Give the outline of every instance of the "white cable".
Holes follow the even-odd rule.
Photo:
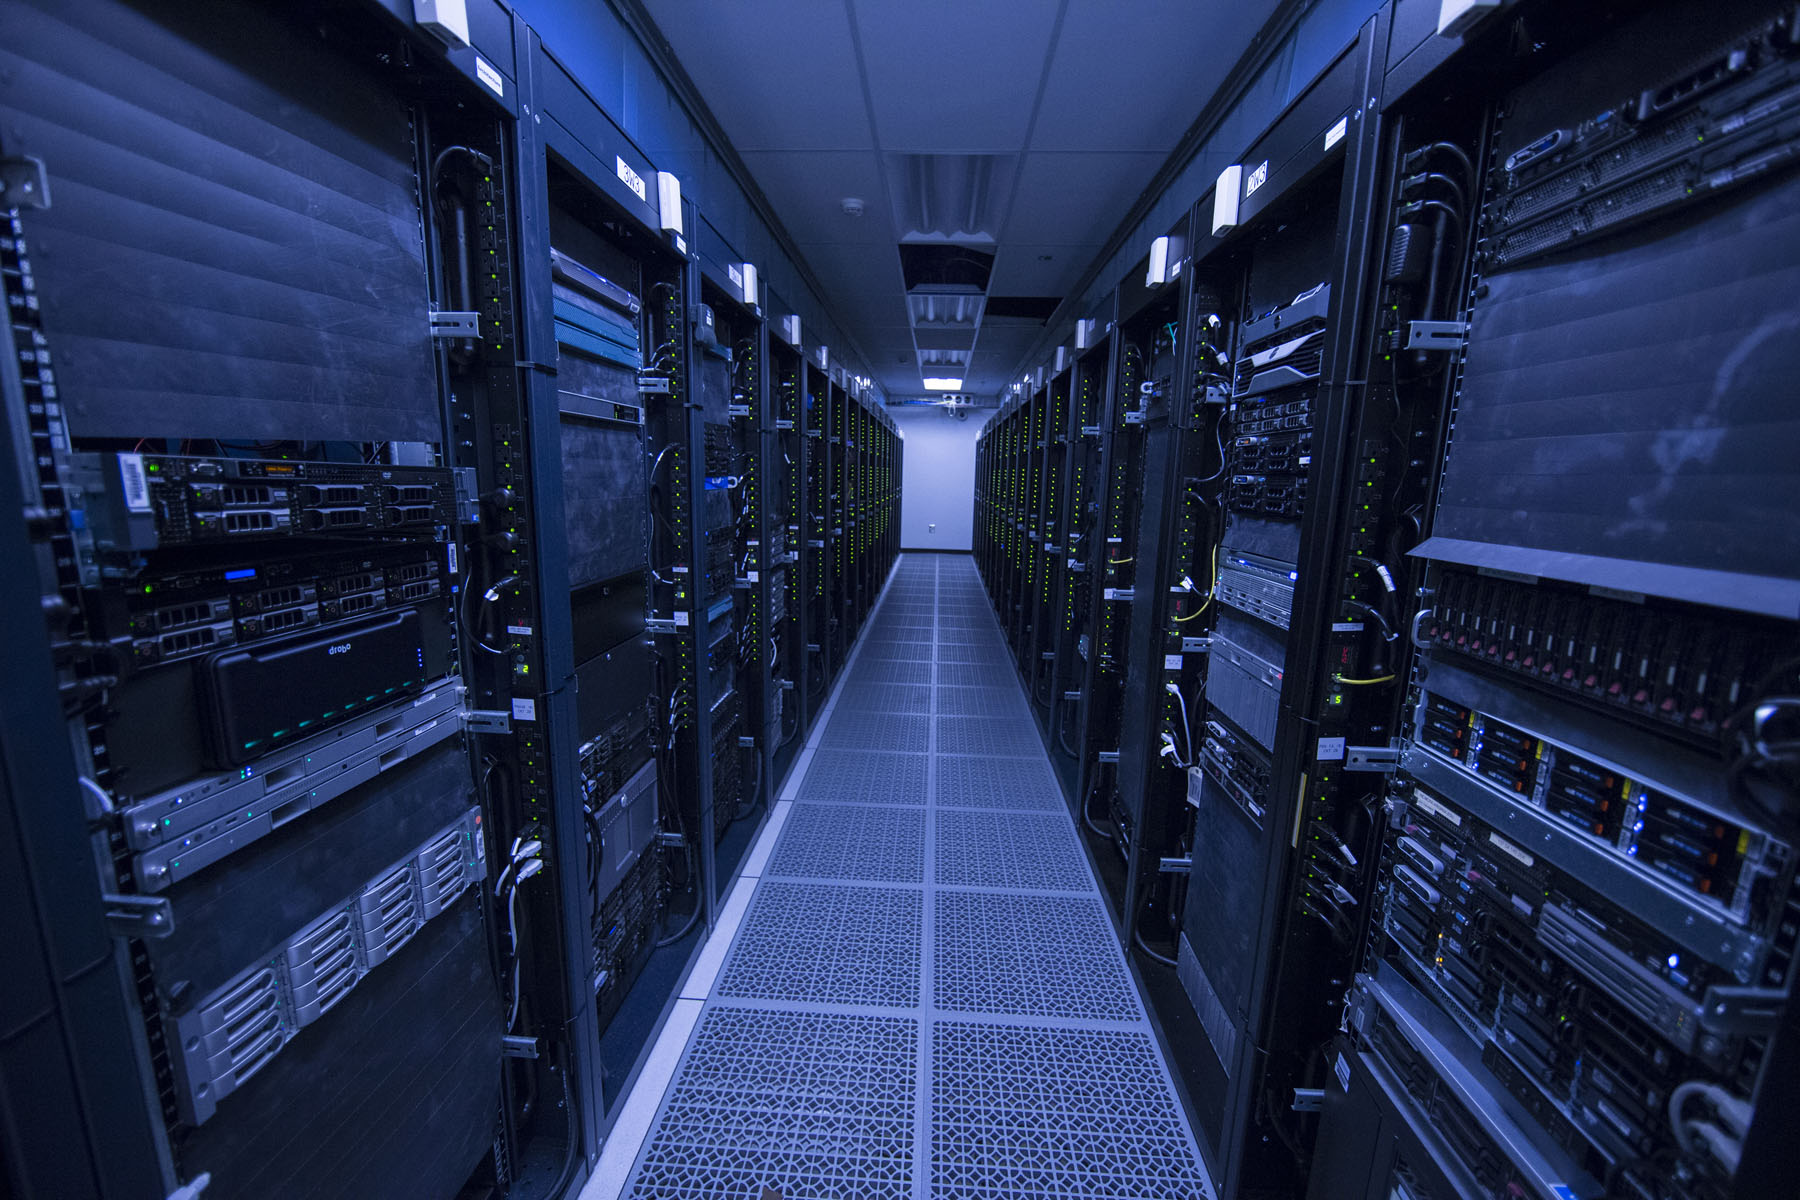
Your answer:
[[[1165,685],[1165,689],[1177,699],[1182,719],[1186,746],[1186,755],[1190,760],[1194,757],[1193,752],[1193,742],[1189,720],[1187,713],[1187,704],[1177,684],[1170,682]]]
[[[1728,1174],[1735,1175],[1741,1160],[1742,1146],[1738,1141],[1714,1124],[1702,1121],[1690,1123],[1690,1129],[1704,1142],[1714,1158]]]
[[[77,779],[79,784],[92,795],[100,806],[103,812],[110,815],[116,812],[116,808],[110,796],[92,779],[84,775],[78,775]]]

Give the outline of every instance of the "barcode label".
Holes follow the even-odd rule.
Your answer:
[[[128,511],[147,513],[151,511],[151,506],[142,454],[118,454],[121,479],[125,503]]]

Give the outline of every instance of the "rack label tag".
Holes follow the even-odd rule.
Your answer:
[[[647,183],[621,156],[616,156],[616,172],[619,179],[636,194],[641,201],[647,202]]]
[[[505,79],[496,68],[478,55],[475,58],[475,69],[478,80],[500,98],[505,99]]]
[[[535,700],[531,698],[516,698],[511,699],[511,710],[513,718],[520,721],[535,721],[536,717],[535,706]]]
[[[1324,149],[1328,151],[1339,141],[1343,139],[1347,132],[1348,115],[1346,114],[1337,121],[1325,134]]]

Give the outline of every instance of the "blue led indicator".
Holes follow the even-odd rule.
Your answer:
[[[234,581],[255,578],[257,574],[257,568],[241,568],[226,571],[223,578],[227,581]]]

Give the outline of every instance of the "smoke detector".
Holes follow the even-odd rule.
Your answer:
[[[863,199],[856,197],[846,197],[841,202],[842,212],[847,216],[854,218],[859,218],[865,213],[865,203]]]

